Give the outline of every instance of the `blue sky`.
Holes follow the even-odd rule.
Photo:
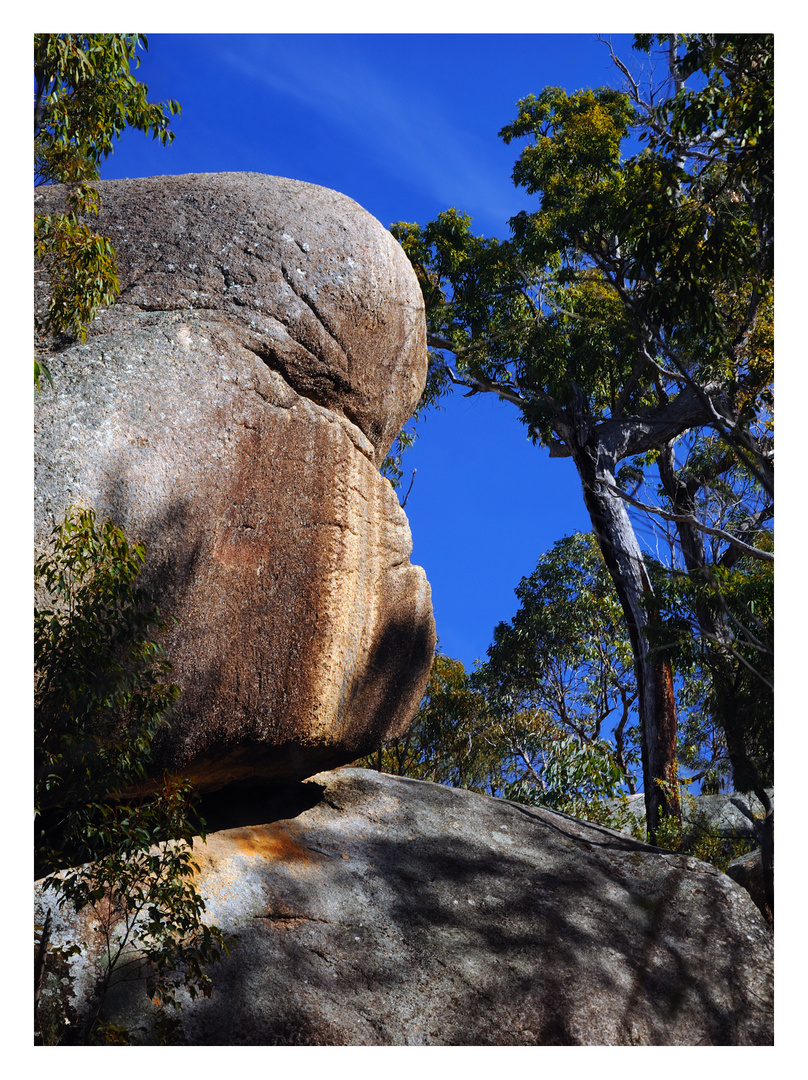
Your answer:
[[[137,132],[127,133],[103,168],[103,179],[192,172],[255,171],[295,178],[336,189],[353,198],[387,227],[398,220],[426,222],[451,205],[472,214],[475,232],[505,237],[508,218],[532,201],[513,186],[510,175],[519,148],[499,141],[497,132],[516,117],[516,101],[551,84],[569,89],[619,83],[606,46],[592,34],[153,34],[139,72],[152,100],[178,99],[182,106],[174,143],[166,149]],[[441,649],[471,668],[476,658],[484,659],[496,624],[515,614],[515,586],[534,569],[538,557],[565,534],[590,527],[573,465],[529,444],[515,408],[484,395],[467,398],[457,391],[420,424],[417,445],[405,456],[402,495],[417,470],[406,508],[413,535],[413,561],[425,567],[431,586]],[[631,60],[631,35],[612,35],[615,52]]]

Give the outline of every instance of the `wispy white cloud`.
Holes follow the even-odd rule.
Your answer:
[[[496,132],[486,140],[453,121],[453,102],[395,75],[388,75],[362,57],[330,49],[326,40],[285,41],[280,48],[278,40],[258,37],[240,41],[238,51],[227,43],[216,58],[243,78],[300,103],[348,134],[379,162],[378,166],[444,205],[454,205],[485,221],[487,230],[502,233],[505,220],[514,213],[523,200],[514,192],[502,155],[496,155]]]

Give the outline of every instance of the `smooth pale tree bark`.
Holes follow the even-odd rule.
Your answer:
[[[634,657],[638,691],[646,817],[649,839],[654,843],[661,816],[681,819],[678,785],[676,750],[677,720],[671,664],[649,644],[649,631],[654,615],[653,592],[641,549],[624,501],[614,492],[616,461],[596,436],[590,436],[586,443],[575,447],[572,455],[582,482],[584,500],[599,546],[616,588],[625,617]]]
[[[599,546],[615,586],[625,618],[633,653],[637,680],[646,817],[649,840],[655,840],[661,817],[671,817],[681,821],[676,752],[677,721],[672,671],[669,661],[650,645],[649,632],[655,613],[652,587],[641,548],[625,502],[619,495],[615,475],[619,461],[629,453],[637,453],[635,445],[646,441],[643,436],[644,423],[639,417],[593,424],[589,422],[585,400],[582,394],[576,394],[577,403],[555,426],[574,462],[582,484],[584,500]],[[675,422],[680,406],[671,409],[667,422]]]

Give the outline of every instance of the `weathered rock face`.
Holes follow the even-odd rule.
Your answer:
[[[737,792],[697,796],[683,800],[682,809],[683,825],[695,835],[709,831],[724,841],[749,841],[760,844],[763,837],[764,806],[754,794]],[[731,861],[726,873],[747,890],[768,923],[773,926],[773,914],[766,899],[761,849]],[[645,827],[644,794],[627,797],[627,810]],[[774,789],[770,788],[765,792],[774,807]],[[613,800],[612,806],[622,805],[620,800]]]
[[[350,768],[317,775],[301,787],[312,790],[309,808],[289,819],[212,834],[198,850],[199,884],[212,921],[240,937],[225,966],[215,969],[213,997],[189,1003],[183,1011],[184,1036],[191,1044],[468,1045],[769,1045],[772,1041],[772,935],[746,892],[708,864],[654,849],[614,832],[558,814],[441,786]],[[145,1021],[149,1007],[142,989],[126,988],[110,999],[109,1018],[134,1028]],[[80,1011],[91,973],[84,958],[71,960],[75,1006]],[[54,944],[70,938],[70,928],[58,914]]]
[[[47,356],[56,387],[38,396],[36,445],[36,535],[40,546],[70,504],[90,505],[148,546],[144,582],[164,613],[177,619],[165,644],[183,693],[160,762],[181,770],[206,790],[249,777],[298,778],[354,759],[407,727],[423,691],[434,645],[430,592],[422,569],[410,565],[411,539],[405,515],[378,467],[421,392],[426,370],[425,328],[419,287],[405,255],[379,223],[347,197],[308,184],[253,174],[223,174],[102,182],[99,230],[114,239],[122,288],[120,302],[93,323],[87,342]],[[59,209],[62,191],[42,188],[38,212]]]
[[[121,291],[118,304],[95,322],[90,336],[106,335],[117,326],[128,328],[131,311],[194,312],[229,330],[228,341],[251,349],[299,393],[352,420],[372,443],[378,465],[418,401],[427,372],[422,295],[410,265],[393,236],[355,202],[336,192],[298,181],[258,174],[240,173],[175,176],[101,182],[101,212],[92,227],[110,238],[116,249]],[[38,188],[38,214],[62,209],[64,188]]]

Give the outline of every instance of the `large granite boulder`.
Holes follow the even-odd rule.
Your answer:
[[[199,882],[210,920],[239,937],[224,966],[213,969],[213,997],[188,1003],[182,1013],[184,1038],[193,1045],[767,1045],[772,1043],[772,933],[745,890],[708,864],[656,849],[609,830],[556,813],[433,784],[348,768],[317,775],[300,787],[307,802],[267,823],[218,832],[197,848]],[[45,979],[45,1001],[61,994],[61,1004],[77,1023],[91,987],[101,941],[90,932],[88,955],[71,958],[68,969]],[[107,1018],[133,1029],[148,1024],[151,1008],[142,986],[121,985],[108,999]],[[55,912],[53,942],[57,946],[84,931],[63,912]],[[40,921],[49,898],[40,892],[37,900]]]
[[[122,289],[118,304],[95,319],[85,343],[54,348],[46,357],[56,389],[45,388],[36,405],[36,541],[39,548],[70,504],[90,505],[148,546],[144,582],[164,614],[176,619],[165,643],[183,694],[160,752],[160,765],[181,770],[204,790],[254,778],[288,780],[353,760],[406,729],[422,694],[435,644],[430,592],[423,570],[410,564],[411,534],[393,490],[377,471],[393,439],[418,400],[426,373],[425,327],[420,289],[402,249],[376,219],[341,194],[304,183],[256,174],[215,174],[101,182],[101,212],[96,227],[115,242]],[[62,208],[64,190],[46,187],[37,192],[38,213]],[[37,297],[40,308],[47,301],[47,283]]]

